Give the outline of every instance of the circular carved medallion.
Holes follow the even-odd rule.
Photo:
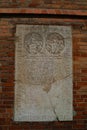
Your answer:
[[[60,34],[56,33],[52,33],[48,34],[48,35],[46,39],[46,48],[49,53],[54,54],[60,54],[61,52],[61,50],[62,52],[65,46],[64,39]]]
[[[43,39],[41,35],[37,33],[29,33],[25,36],[24,41],[24,46],[26,49],[28,53],[32,54],[36,54],[42,50],[43,44]]]

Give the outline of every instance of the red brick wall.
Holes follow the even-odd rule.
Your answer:
[[[78,9],[76,10],[80,9],[85,10],[87,9],[87,0],[0,0],[0,5],[1,9],[3,7],[20,7],[18,8],[23,7],[31,7],[40,8],[38,7],[45,8],[57,8],[61,9],[59,8],[64,9]]]
[[[0,87],[0,130],[87,130],[87,20],[85,19],[83,20],[79,19],[59,18],[24,18],[20,17],[16,18],[12,17],[13,18],[0,18],[0,76],[1,80]],[[74,117],[73,121],[67,122],[54,122],[36,123],[32,123],[24,122],[26,123],[20,122],[21,123],[15,122],[13,121],[14,111],[14,87],[15,83],[14,79],[15,73],[15,40],[16,40],[15,36],[16,26],[18,24],[48,24],[63,25],[67,25],[65,26],[72,25],[73,47],[73,95],[74,99],[73,103],[74,109]]]

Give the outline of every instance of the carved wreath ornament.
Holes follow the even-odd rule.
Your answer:
[[[52,54],[60,54],[61,52],[62,51],[63,51],[65,46],[64,39],[59,33],[49,33],[45,39],[45,47],[48,52]],[[25,36],[24,41],[24,47],[26,48],[27,52],[31,54],[35,54],[40,53],[43,48],[43,36],[42,38],[41,34],[37,33],[29,33]]]

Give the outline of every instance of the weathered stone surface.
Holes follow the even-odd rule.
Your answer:
[[[62,26],[40,25],[17,25],[16,35],[17,37],[15,55],[15,105],[15,109],[14,120],[17,121],[55,121],[57,120],[64,121],[73,120],[72,91],[72,42],[71,27],[69,26]]]

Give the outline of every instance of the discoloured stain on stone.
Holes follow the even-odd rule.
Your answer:
[[[15,88],[15,111],[14,120],[17,121],[43,121],[68,120],[72,120],[73,113],[72,106],[72,41],[71,28],[70,26],[66,27],[65,26],[37,25],[19,25],[17,26],[16,37],[17,35],[18,39],[20,40],[16,41],[15,66],[15,81],[16,79]]]

